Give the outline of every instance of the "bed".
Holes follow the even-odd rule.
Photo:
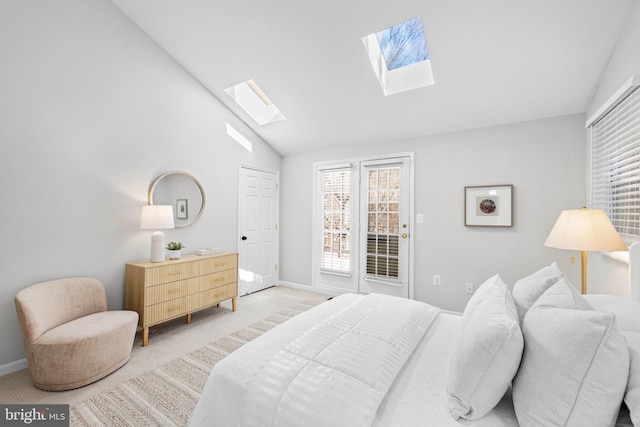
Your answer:
[[[631,300],[601,295],[580,296],[553,263],[518,281],[511,291],[497,274],[479,287],[462,314],[449,313],[423,303],[391,297],[349,294],[338,296],[278,326],[235,351],[214,367],[189,422],[189,426],[386,426],[528,426],[541,425],[640,427],[640,292],[640,244],[634,244],[630,250]]]

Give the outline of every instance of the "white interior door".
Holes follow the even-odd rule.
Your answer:
[[[240,168],[239,187],[239,276],[239,294],[244,295],[264,289],[275,285],[278,279],[278,272],[277,268],[278,260],[278,188],[277,173],[253,169],[244,166]]]
[[[409,298],[410,222],[410,164],[408,158],[400,158],[366,162],[361,162],[360,219],[360,260],[359,291],[363,293],[380,293]]]

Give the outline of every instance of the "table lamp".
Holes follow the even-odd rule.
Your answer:
[[[545,242],[544,246],[555,248],[581,251],[581,264],[582,294],[587,294],[587,251],[626,251],[627,247],[602,209],[592,209],[582,208],[582,209],[562,211]]]
[[[151,262],[163,262],[165,259],[164,234],[161,230],[174,228],[174,220],[173,207],[170,205],[147,205],[142,207],[142,211],[140,221],[140,229],[147,229],[156,230],[152,233],[151,240]]]

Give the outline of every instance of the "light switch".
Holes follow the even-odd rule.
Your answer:
[[[423,223],[424,221],[424,219],[423,214],[417,214],[416,217],[416,223]]]

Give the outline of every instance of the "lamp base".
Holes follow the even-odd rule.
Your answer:
[[[584,251],[581,251],[581,293],[584,295],[588,294],[587,293],[587,251],[582,250]]]
[[[164,233],[161,231],[157,230],[152,233],[151,238],[151,255],[150,262],[165,262]]]

